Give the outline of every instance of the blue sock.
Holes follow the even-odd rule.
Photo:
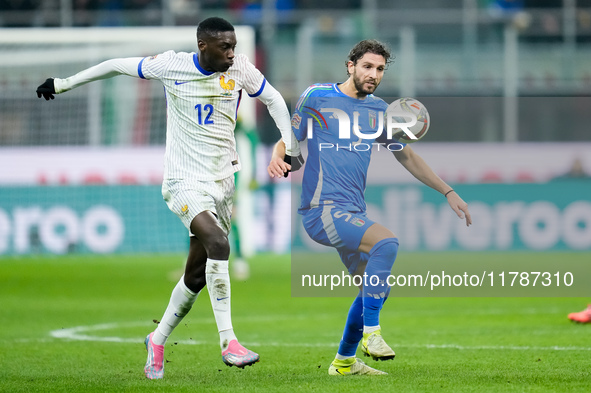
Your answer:
[[[359,342],[363,335],[363,318],[362,314],[363,310],[363,299],[361,293],[360,293],[353,302],[350,308],[347,319],[342,338],[339,345],[338,354],[342,356],[349,357],[355,356]]]
[[[379,314],[386,298],[389,293],[389,288],[387,284],[387,279],[391,272],[398,250],[398,239],[394,238],[389,238],[379,241],[370,251],[370,256],[365,271],[363,290],[363,322],[365,326],[379,326]]]

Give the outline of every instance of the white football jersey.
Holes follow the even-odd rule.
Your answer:
[[[142,59],[138,66],[138,73],[141,78],[159,80],[164,84],[167,104],[167,128],[164,179],[212,181],[227,178],[240,169],[234,134],[238,108],[243,90],[252,97],[258,96],[264,88],[266,81],[263,75],[248,59],[245,55],[236,55],[232,66],[225,72],[209,72],[200,67],[197,53],[189,53],[169,51],[158,55]]]

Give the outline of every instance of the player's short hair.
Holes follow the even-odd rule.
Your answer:
[[[370,39],[361,41],[354,46],[349,53],[347,60],[345,63],[346,67],[350,60],[355,65],[359,59],[363,57],[366,53],[370,53],[383,56],[385,60],[387,66],[392,60],[392,56],[391,51],[387,45],[377,40],[373,39]],[[347,68],[347,75],[349,75],[348,68]]]
[[[197,40],[204,39],[214,36],[221,32],[234,31],[234,27],[231,23],[224,19],[219,17],[211,17],[204,20],[198,24],[197,29]]]

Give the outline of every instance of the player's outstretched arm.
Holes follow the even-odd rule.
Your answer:
[[[262,92],[258,97],[267,107],[270,114],[274,120],[278,129],[280,130],[285,147],[285,155],[292,157],[296,157],[301,156],[301,153],[298,141],[292,131],[290,115],[285,101],[279,92],[267,82]]]
[[[416,178],[428,186],[445,195],[450,206],[460,219],[465,219],[467,227],[473,223],[469,212],[467,203],[446,183],[430,168],[426,162],[407,145],[401,150],[393,153],[397,160]]]
[[[138,65],[143,58],[139,57],[134,57],[130,58],[125,58],[108,60],[97,65],[89,68],[80,72],[75,75],[65,79],[57,78],[49,78],[37,88],[36,92],[39,98],[43,97],[47,100],[54,99],[54,94],[59,94],[70,90],[96,80],[105,79],[120,75],[125,75],[139,77],[138,72]]]

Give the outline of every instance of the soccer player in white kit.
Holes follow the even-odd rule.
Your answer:
[[[162,192],[167,205],[182,221],[190,232],[190,248],[184,274],[172,292],[169,304],[158,326],[145,340],[148,357],[144,370],[148,379],[163,379],[164,344],[174,329],[189,311],[203,287],[207,286],[219,333],[223,362],[230,366],[244,367],[259,361],[259,355],[239,344],[233,330],[230,309],[230,285],[228,267],[230,248],[228,240],[234,188],[234,173],[240,169],[234,134],[238,107],[243,90],[266,104],[288,148],[287,155],[297,157],[300,153],[297,141],[292,137],[289,112],[284,100],[246,56],[233,53],[237,42],[233,26],[224,19],[215,17],[202,21],[197,28],[198,53],[176,53],[172,50],[152,57],[115,59],[109,60],[65,79],[49,78],[37,90],[38,97],[53,99],[53,94],[59,94],[93,81],[121,75],[160,80],[165,87],[167,106],[167,128],[164,178]]]

